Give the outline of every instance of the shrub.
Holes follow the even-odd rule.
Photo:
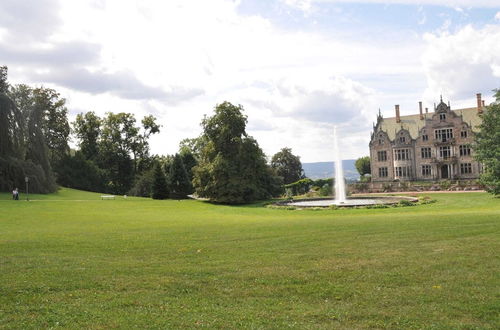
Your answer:
[[[389,206],[384,204],[377,204],[373,205],[369,205],[365,207],[368,209],[378,209],[389,208]]]
[[[451,182],[448,180],[443,180],[445,181],[441,181],[439,184],[441,190],[448,190],[451,186]]]
[[[324,184],[319,190],[319,195],[322,196],[327,196],[332,195],[332,189],[331,185],[327,184]]]
[[[415,204],[409,200],[403,199],[402,201],[401,199],[397,205],[403,207],[412,206]]]
[[[309,191],[312,185],[313,181],[313,180],[306,178],[297,181],[293,183],[285,185],[284,188],[287,189],[291,189],[293,195],[300,195],[304,194]]]

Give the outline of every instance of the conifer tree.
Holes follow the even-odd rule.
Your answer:
[[[158,199],[162,200],[168,198],[169,193],[166,178],[160,164],[155,165],[154,173],[154,177],[152,191],[152,198],[154,199]]]
[[[169,174],[170,189],[170,193],[172,198],[186,198],[188,194],[192,193],[192,186],[190,182],[189,177],[183,162],[182,157],[178,154],[176,154],[170,167]]]

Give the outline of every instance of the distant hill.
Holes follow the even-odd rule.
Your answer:
[[[302,166],[307,177],[312,179],[331,178],[334,176],[334,162],[316,162],[312,163],[302,163]],[[355,159],[345,160],[342,161],[345,179],[349,180],[355,180],[359,179],[359,174],[355,167]]]

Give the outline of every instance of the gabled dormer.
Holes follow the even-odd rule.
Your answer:
[[[451,109],[450,104],[445,104],[442,99],[441,95],[440,102],[435,108],[435,112],[432,118],[433,122],[444,122],[442,123],[449,121],[449,119],[454,118],[457,116]]]
[[[412,138],[410,134],[409,130],[408,130],[404,128],[402,126],[400,130],[396,132],[394,143],[397,146],[404,146],[412,144]]]
[[[391,142],[388,135],[385,131],[381,130],[375,130],[375,131],[372,135],[372,139],[370,143],[370,146],[389,146]]]

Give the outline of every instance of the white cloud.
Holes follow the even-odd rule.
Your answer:
[[[285,4],[291,7],[301,10],[305,12],[309,12],[311,9],[313,0],[282,0]]]
[[[149,113],[155,114],[163,126],[162,133],[152,139],[153,152],[163,154],[176,152],[180,140],[200,134],[199,124],[204,114],[210,115],[215,105],[225,100],[243,105],[249,118],[248,132],[255,137],[269,156],[287,145],[305,161],[331,161],[332,124],[340,125],[344,136],[345,158],[353,158],[367,154],[370,129],[379,106],[391,116],[395,102],[412,109],[425,88],[426,76],[429,86],[427,93],[435,98],[444,86],[455,96],[466,95],[478,81],[469,79],[482,67],[492,77],[498,77],[500,66],[493,51],[498,54],[498,40],[479,40],[493,33],[471,28],[478,41],[466,33],[453,35],[443,32],[427,35],[423,41],[418,35],[396,35],[347,40],[332,33],[286,31],[275,26],[272,22],[259,16],[239,15],[238,2],[227,0],[200,1],[192,0],[159,1],[101,0],[97,1],[61,1],[56,22],[40,34],[40,42],[24,42],[1,48],[0,61],[8,59],[12,81],[42,83],[57,88],[67,99],[71,113],[93,110],[102,115],[108,111],[125,111],[135,113],[138,119]],[[314,0],[282,0],[303,11],[313,10]],[[465,77],[460,85],[452,73],[461,71]],[[1,44],[14,30],[12,26],[0,39]],[[479,66],[470,73],[465,69],[471,64]],[[420,58],[425,45],[427,49],[422,64]],[[479,48],[471,51],[466,44]]]
[[[495,18],[495,19],[500,21],[500,11],[496,13]]]
[[[454,8],[467,7],[481,7],[494,8],[498,7],[498,0],[421,0],[417,1],[411,0],[280,0],[284,3],[299,9],[305,10],[309,10],[313,4],[328,3],[361,3],[365,4],[370,3],[386,5],[389,4],[427,5],[440,6],[444,6]]]
[[[468,25],[455,33],[427,34],[423,36],[427,44],[427,49],[422,58],[423,67],[427,76],[428,86],[425,93],[427,99],[435,98],[437,93],[441,93],[452,100],[458,100],[473,99],[475,92],[481,92],[486,96],[491,95],[491,90],[500,87],[500,73],[498,69],[500,65],[500,26],[492,25],[478,29]]]

